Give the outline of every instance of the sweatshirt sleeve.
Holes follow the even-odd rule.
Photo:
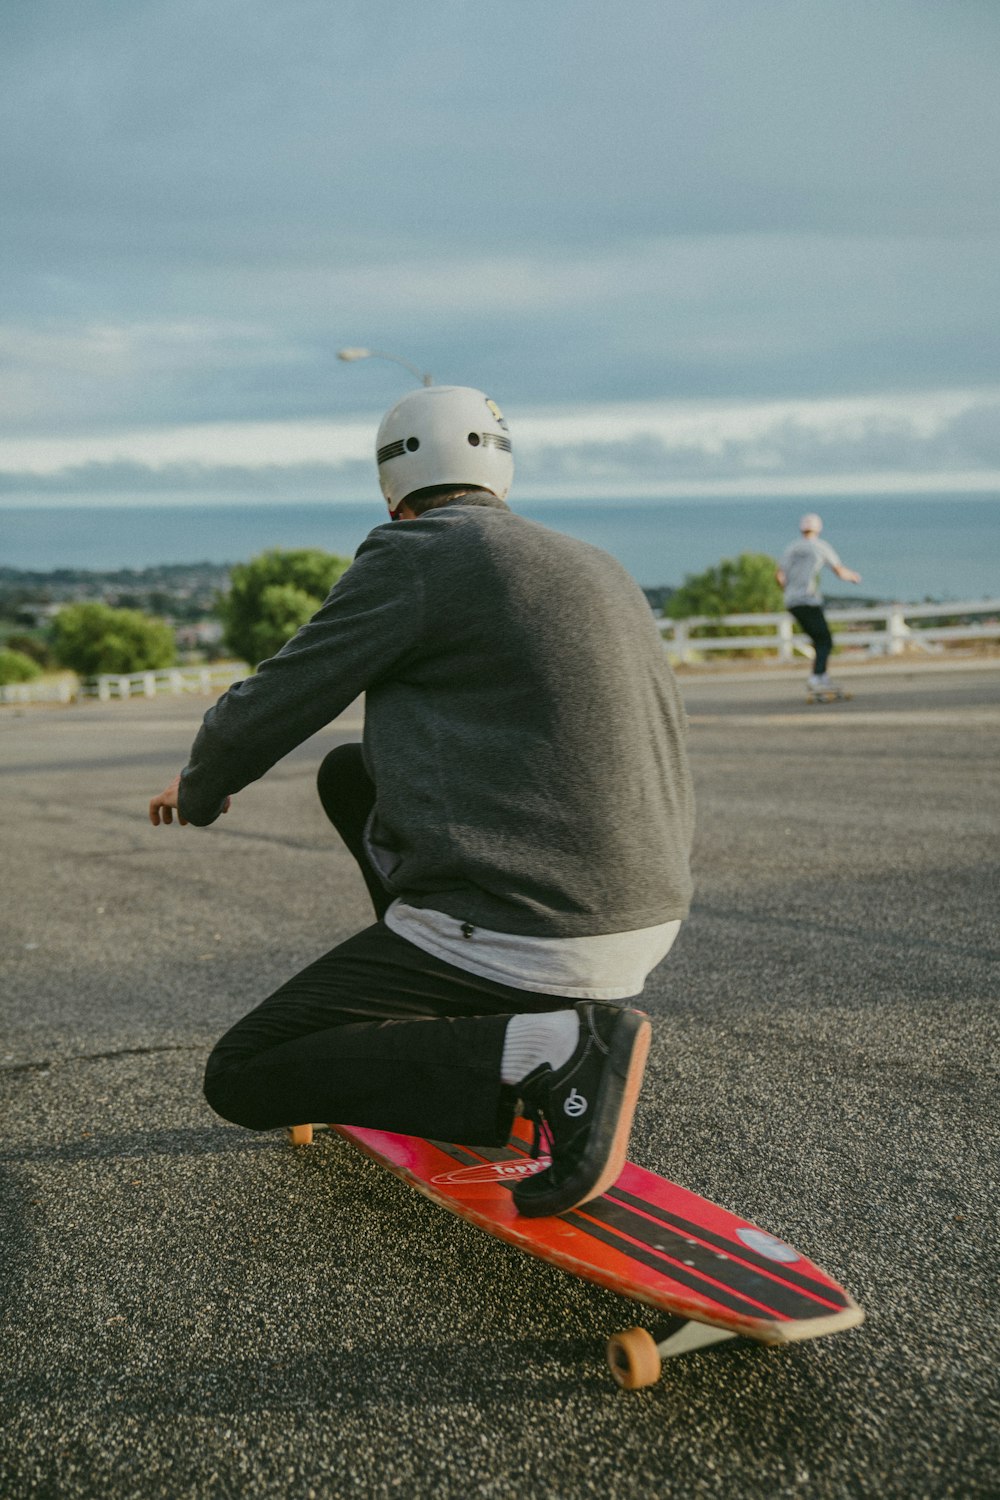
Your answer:
[[[225,799],[260,777],[289,752],[328,723],[407,655],[420,632],[423,612],[423,591],[419,575],[406,555],[405,541],[386,526],[373,531],[320,609],[275,656],[261,663],[255,675],[233,685],[206,714],[179,783],[179,812],[188,822],[203,827],[218,818]]]

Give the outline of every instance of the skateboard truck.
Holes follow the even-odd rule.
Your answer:
[[[625,1390],[639,1389],[655,1384],[659,1378],[664,1360],[706,1348],[739,1337],[735,1332],[676,1316],[664,1325],[659,1340],[643,1327],[633,1327],[611,1337],[606,1346],[607,1358],[613,1379]]]

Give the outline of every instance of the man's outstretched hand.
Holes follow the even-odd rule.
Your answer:
[[[149,818],[153,826],[172,823],[176,811],[178,823],[182,826],[187,826],[187,821],[180,814],[178,804],[178,796],[180,781],[179,773],[164,790],[149,801]],[[221,809],[222,813],[228,813],[231,803],[231,798],[227,797]]]

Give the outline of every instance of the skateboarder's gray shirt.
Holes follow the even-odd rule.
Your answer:
[[[829,544],[816,538],[802,537],[788,546],[779,565],[785,576],[784,601],[787,608],[798,605],[822,605],[823,597],[819,588],[819,578],[824,565],[835,568],[841,565],[839,556]]]
[[[518,516],[493,496],[477,493],[411,520],[376,527],[313,619],[253,676],[231,688],[206,715],[180,783],[180,813],[193,824],[206,825],[219,816],[223,799],[249,783],[365,693],[364,755],[378,795],[370,833],[392,894],[468,923],[510,933],[554,937],[633,931],[687,915],[693,799],[685,749],[685,713],[647,599],[625,570],[607,553]]]

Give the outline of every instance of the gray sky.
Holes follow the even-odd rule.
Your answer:
[[[0,23],[0,504],[119,500],[358,498],[373,492],[373,425],[410,382],[387,362],[337,363],[336,349],[350,343],[398,352],[445,381],[481,385],[507,409],[523,494],[815,493],[1000,488],[1000,7],[992,0],[621,0],[509,0],[501,7],[456,0],[170,0],[7,0]]]

